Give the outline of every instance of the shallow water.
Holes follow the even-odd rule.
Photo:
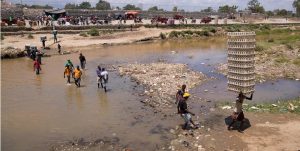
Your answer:
[[[47,150],[51,145],[76,138],[94,139],[106,137],[119,137],[121,143],[135,150],[152,150],[168,142],[173,136],[169,133],[169,129],[183,122],[179,117],[173,116],[166,118],[160,113],[154,113],[151,108],[143,106],[137,92],[142,91],[142,87],[137,86],[127,77],[120,78],[115,72],[110,72],[109,93],[104,93],[102,89],[97,88],[95,70],[98,64],[148,63],[164,58],[167,62],[178,63],[186,63],[194,70],[201,71],[209,77],[214,77],[218,80],[208,81],[192,90],[193,95],[217,101],[235,98],[234,94],[230,93],[226,90],[226,78],[222,75],[215,73],[213,65],[226,61],[226,47],[224,39],[203,39],[197,40],[166,41],[162,42],[126,45],[100,48],[94,47],[89,48],[83,52],[87,59],[87,70],[85,70],[82,82],[83,87],[77,89],[74,85],[66,86],[66,81],[63,77],[64,64],[67,59],[72,59],[74,64],[79,64],[78,54],[58,56],[43,59],[42,74],[38,76],[34,74],[31,60],[24,58],[9,60],[2,60],[2,77],[1,81],[2,95],[2,149],[11,151],[18,150]],[[268,101],[297,97],[300,93],[300,82],[282,79],[257,85],[253,102]],[[209,92],[203,92],[206,88]]]

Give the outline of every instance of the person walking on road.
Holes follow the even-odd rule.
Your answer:
[[[184,83],[181,87],[182,88],[178,90],[176,94],[176,99],[175,104],[177,105],[180,100],[182,99],[185,92],[186,86]]]

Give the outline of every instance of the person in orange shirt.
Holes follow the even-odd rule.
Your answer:
[[[69,66],[68,65],[65,67],[64,74],[64,79],[66,75],[67,77],[67,84],[70,84],[70,82],[71,70]]]
[[[82,72],[79,67],[78,65],[77,67],[74,71],[73,73],[74,75],[75,81],[75,85],[78,87],[80,87],[80,84]]]

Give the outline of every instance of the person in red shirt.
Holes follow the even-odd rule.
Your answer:
[[[34,66],[34,71],[36,71],[36,75],[38,75],[40,72],[41,69],[42,71],[41,66],[41,65],[38,60],[37,58],[34,62],[33,68]]]

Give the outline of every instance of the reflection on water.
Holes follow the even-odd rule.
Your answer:
[[[71,86],[66,85],[66,79],[63,78],[64,64],[67,59],[71,59],[75,65],[79,65],[78,54],[65,55],[52,57],[43,59],[43,63],[41,75],[36,76],[33,70],[33,65],[31,60],[24,58],[9,60],[2,60],[2,77],[1,81],[2,95],[2,149],[11,151],[18,150],[43,150],[51,144],[80,137],[93,139],[105,137],[112,137],[112,134],[116,134],[120,138],[120,142],[136,150],[154,150],[157,145],[161,145],[174,136],[168,133],[169,129],[182,122],[177,116],[166,118],[160,114],[156,114],[149,108],[143,106],[139,101],[140,97],[136,96],[134,89],[143,90],[139,87],[134,87],[135,84],[130,81],[130,78],[125,77],[121,78],[115,73],[110,73],[110,80],[108,86],[110,90],[108,93],[104,93],[103,89],[98,89],[96,81],[96,67],[100,64],[106,64],[133,63],[138,62],[145,63],[157,61],[159,59],[164,59],[169,62],[180,63],[186,63],[194,70],[200,71],[211,77],[216,77],[218,80],[208,82],[203,85],[192,90],[194,95],[215,100],[222,100],[227,97],[230,99],[236,97],[226,91],[226,78],[223,76],[214,72],[214,64],[226,61],[226,47],[224,39],[203,39],[199,40],[161,41],[163,42],[116,46],[100,48],[93,47],[89,48],[83,52],[87,60],[87,68],[84,72],[81,88],[76,88],[73,82]],[[287,80],[279,80],[279,82],[262,84],[256,86],[257,91],[254,98],[266,99],[292,97],[298,95],[300,86],[299,82],[290,82]],[[208,93],[204,93],[204,89],[209,89]]]

